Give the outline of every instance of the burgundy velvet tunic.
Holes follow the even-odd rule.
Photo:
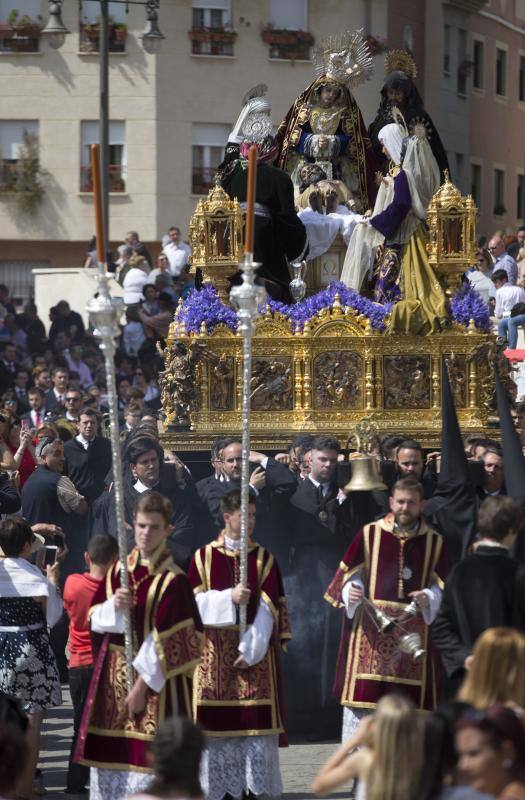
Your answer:
[[[440,665],[421,614],[402,622],[403,630],[396,626],[390,633],[380,633],[365,604],[360,604],[352,621],[345,615],[334,689],[343,705],[372,709],[382,696],[396,689],[407,692],[419,709],[433,710],[438,700]],[[365,526],[357,535],[347,551],[325,595],[325,599],[337,608],[344,608],[342,590],[346,583],[359,575],[364,584],[366,597],[392,618],[400,619],[411,600],[409,593],[430,587],[435,582],[442,590],[448,570],[448,558],[442,537],[421,521],[417,531],[394,531],[394,517],[390,513],[385,518]],[[419,632],[426,655],[417,662],[399,649],[399,640],[405,633]]]
[[[291,638],[286,601],[280,572],[274,557],[264,548],[252,542],[248,554],[248,584],[251,594],[247,609],[247,625],[253,624],[261,598],[267,604],[274,618],[274,628],[267,653],[259,663],[247,669],[238,669],[232,665],[238,656],[239,624],[219,627],[204,625],[204,644],[202,660],[194,675],[194,697],[195,719],[202,724],[208,736],[214,737],[283,734],[285,730],[282,691],[279,663],[279,649]],[[212,590],[220,591],[233,588],[239,581],[239,552],[224,547],[222,535],[218,539],[197,551],[188,571],[195,594]]]
[[[130,720],[125,705],[127,693],[123,634],[91,634],[97,652],[92,680],[82,722],[75,760],[87,765],[101,768],[153,772],[146,758],[146,753],[160,723],[165,719],[176,714],[192,716],[192,676],[201,654],[202,625],[192,590],[187,577],[174,563],[164,543],[148,561],[142,561],[137,547],[128,556],[131,589],[137,601],[132,611],[133,641],[135,654],[151,632],[166,682],[160,693],[148,690],[146,710],[140,715]],[[109,572],[93,598],[92,608],[110,598],[120,586],[120,561]]]

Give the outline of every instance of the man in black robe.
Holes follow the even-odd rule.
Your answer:
[[[164,455],[162,448],[156,440],[144,436],[135,440],[128,449],[127,454],[131,470],[124,476],[124,510],[129,552],[135,545],[133,526],[134,514],[139,501],[143,495],[155,491],[170,499],[173,508],[172,525],[174,529],[167,539],[167,545],[175,561],[181,568],[186,569],[189,564],[191,553],[195,548],[194,535],[195,531],[189,499],[184,491],[178,487],[175,480],[175,469],[171,470],[163,463]],[[102,533],[109,533],[116,537],[117,530],[114,486],[112,483],[95,504],[92,515],[91,536]]]
[[[273,143],[273,137],[269,136],[261,143],[256,144],[258,151],[254,237],[254,261],[262,263],[257,273],[271,298],[290,303],[289,285],[291,278],[288,267],[288,262],[302,257],[307,250],[307,236],[305,227],[297,215],[295,208],[293,183],[291,179],[284,171],[273,166],[270,162],[277,152]],[[242,204],[246,202],[247,188],[247,159],[242,156],[238,145],[228,144],[225,160],[219,169],[221,176],[221,185],[232,199],[236,198]]]
[[[495,496],[486,499],[481,506],[478,517],[478,539],[473,553],[455,565],[445,585],[440,611],[431,628],[432,639],[440,652],[447,676],[450,692],[453,696],[464,678],[465,661],[470,654],[476,640],[487,628],[503,626],[525,630],[525,567],[509,555],[509,549],[513,544],[523,520],[523,512],[519,505],[509,497]]]

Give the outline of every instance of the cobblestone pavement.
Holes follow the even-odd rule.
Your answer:
[[[59,708],[53,710],[44,724],[40,762],[44,775],[44,783],[48,791],[44,800],[65,800],[61,791],[65,785],[65,779],[72,732],[72,717],[67,686],[63,686],[64,704]],[[333,753],[336,742],[315,744],[303,743],[293,745],[280,751],[284,788],[283,800],[300,800],[313,797],[310,791],[310,785],[313,777],[323,762]],[[349,791],[342,791],[333,794],[328,800],[336,800],[349,797]]]

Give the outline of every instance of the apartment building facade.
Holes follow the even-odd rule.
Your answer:
[[[160,0],[159,24],[166,39],[158,56],[145,53],[138,38],[146,23],[142,6],[110,3],[110,240],[117,244],[129,230],[138,229],[142,240],[155,246],[170,225],[178,224],[186,236],[190,217],[200,196],[208,190],[245,92],[257,83],[267,83],[275,123],[279,122],[296,97],[314,79],[310,47],[328,35],[361,27],[379,40],[386,38],[387,0],[216,0]],[[0,235],[2,242],[0,269],[16,293],[26,293],[32,266],[81,266],[94,227],[88,145],[98,141],[99,81],[98,0],[65,0],[62,19],[70,32],[61,48],[53,51],[38,33],[47,16],[47,0],[0,0]],[[34,217],[20,212],[12,179],[18,160],[26,155],[24,130],[36,137],[43,176],[44,194]],[[375,78],[355,93],[366,120],[370,120],[377,108],[382,75],[380,54]]]

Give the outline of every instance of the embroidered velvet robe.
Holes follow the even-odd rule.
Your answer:
[[[123,634],[92,634],[97,653],[92,680],[82,722],[76,757],[81,763],[98,768],[153,772],[146,759],[146,753],[159,725],[164,719],[177,714],[191,716],[192,702],[192,676],[201,654],[202,624],[187,576],[177,567],[163,544],[149,561],[142,560],[136,547],[128,557],[130,583],[136,602],[132,612],[133,642],[135,655],[151,632],[165,682],[160,694],[148,689],[146,710],[140,715],[130,720],[125,705],[127,693]],[[98,605],[111,598],[120,586],[120,561],[108,573],[94,597],[91,612]]]
[[[239,624],[219,627],[204,625],[204,644],[202,660],[194,674],[194,719],[203,726],[208,737],[245,736],[284,734],[285,726],[278,650],[291,638],[286,601],[280,571],[274,557],[264,548],[252,542],[248,552],[248,585],[252,593],[247,608],[247,624],[253,624],[261,598],[267,604],[274,618],[273,632],[267,652],[261,661],[248,669],[239,669],[233,666],[238,656]],[[233,588],[239,581],[239,552],[226,548],[221,537],[197,551],[189,570],[189,579],[196,594],[213,590],[220,591]]]
[[[403,629],[396,627],[388,633],[380,633],[366,604],[361,603],[351,620],[345,616],[338,658],[334,690],[341,698],[341,705],[372,709],[381,697],[397,688],[406,692],[420,709],[433,710],[438,700],[440,664],[429,635],[429,629],[420,614],[402,621]],[[365,596],[390,617],[400,619],[411,600],[408,593],[428,588],[435,583],[442,590],[448,570],[448,560],[442,537],[421,521],[417,531],[405,532],[394,530],[394,517],[391,513],[384,518],[367,525],[359,532],[347,551],[325,595],[325,599],[337,608],[344,608],[342,593],[344,586],[358,575],[364,585]],[[401,652],[399,642],[402,635],[419,632],[426,655],[416,662],[407,654]]]

